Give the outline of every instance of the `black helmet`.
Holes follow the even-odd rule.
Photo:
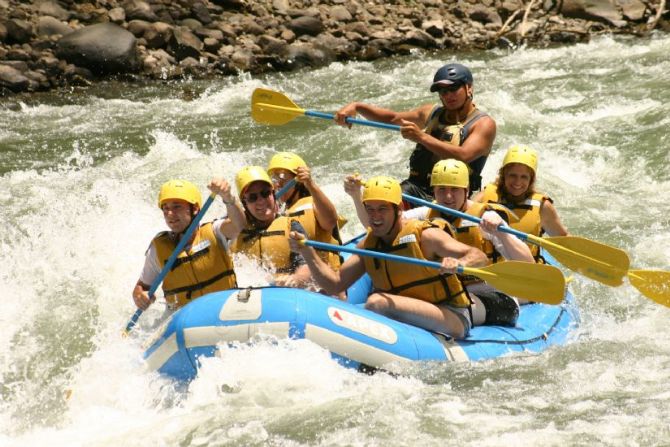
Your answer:
[[[473,85],[473,77],[471,71],[464,65],[456,63],[450,63],[452,64],[447,64],[440,68],[436,73],[432,84],[430,88],[430,92],[435,92],[442,86],[446,86],[456,84],[462,84]]]

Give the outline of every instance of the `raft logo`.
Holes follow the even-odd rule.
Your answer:
[[[333,307],[329,307],[327,311],[330,319],[335,325],[348,329],[389,344],[395,344],[397,341],[397,334],[392,328],[384,324],[349,312],[344,310]]]

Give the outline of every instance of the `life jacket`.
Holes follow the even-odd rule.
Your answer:
[[[181,307],[192,300],[208,293],[225,290],[237,287],[236,278],[233,268],[233,262],[225,247],[221,245],[215,234],[211,221],[199,227],[190,246],[179,254],[172,268],[165,277],[162,286],[166,301],[170,307]],[[173,233],[165,231],[160,233],[152,240],[160,265],[164,266],[177,245],[177,241]]]
[[[469,307],[471,303],[470,299],[457,276],[453,274],[439,275],[433,268],[369,257],[363,257],[365,268],[372,281],[374,291],[386,292],[423,300],[432,303],[445,303],[457,307]],[[380,238],[373,236],[370,229],[363,243],[364,248],[368,250],[421,259],[425,259],[420,244],[423,230],[434,227],[431,223],[412,219],[404,222],[400,231],[391,245],[386,245]]]
[[[423,131],[438,139],[460,147],[470,134],[471,128],[476,121],[489,115],[475,108],[471,111],[462,123],[448,124],[442,122],[444,107],[436,104]],[[421,144],[417,144],[410,157],[410,180],[421,188],[430,188],[430,178],[434,164],[440,159]],[[482,156],[468,163],[470,173],[469,178],[470,191],[478,191],[481,187],[481,173],[486,162],[488,156]]]
[[[540,237],[544,234],[544,230],[541,225],[541,214],[540,214],[542,203],[545,201],[554,202],[551,198],[541,193],[535,193],[528,198],[520,202],[508,202],[500,199],[497,189],[497,185],[492,183],[485,186],[483,191],[482,202],[487,203],[497,203],[506,207],[516,214],[519,220],[510,222],[510,227],[519,231]],[[537,262],[545,262],[541,256],[539,247],[534,244],[527,243],[533,256]]]
[[[316,218],[313,207],[313,197],[309,196],[299,199],[288,208],[285,213],[290,219],[298,221],[306,231],[306,236],[308,239],[332,244],[341,245],[341,240],[339,236],[339,230],[337,224],[331,233],[323,229],[319,224]],[[317,250],[317,252],[322,259],[335,270],[339,270],[342,260],[339,253]]]
[[[488,239],[484,238],[478,223],[462,218],[440,213],[438,210],[430,209],[427,220],[435,223],[442,219],[446,220],[451,225],[454,236],[452,237],[465,244],[477,248],[484,252],[492,263],[503,261],[504,257],[496,250],[492,242]],[[486,211],[494,211],[500,215],[505,222],[509,223],[511,219],[509,215],[502,207],[497,208],[485,203],[471,202],[464,212],[475,217],[481,218]]]
[[[284,216],[279,216],[273,220],[271,224],[265,229],[259,229],[250,224],[244,229],[240,233],[232,245],[231,250],[235,253],[242,253],[248,256],[256,259],[265,267],[273,269],[277,273],[292,273],[295,269],[293,260],[296,255],[291,252],[288,240],[290,221],[288,217]]]

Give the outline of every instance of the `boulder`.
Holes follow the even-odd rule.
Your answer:
[[[204,45],[202,41],[186,27],[177,27],[172,30],[172,37],[169,42],[169,47],[174,55],[178,60],[182,60],[188,57],[199,58]]]
[[[10,43],[26,43],[30,41],[33,36],[33,28],[32,24],[24,20],[18,19],[10,19],[4,23],[7,33],[6,40]]]
[[[56,55],[72,64],[90,69],[94,74],[108,74],[130,72],[136,72],[139,68],[139,59],[136,44],[136,39],[133,34],[115,24],[107,22],[88,26],[75,31],[61,38],[56,44]]]
[[[609,0],[563,0],[560,12],[566,17],[603,22],[611,24],[618,27],[623,26],[626,24],[621,13],[615,5]]]
[[[644,3],[639,0],[617,0],[617,4],[621,7],[624,17],[629,20],[634,21],[641,21],[644,17],[646,7]]]
[[[151,7],[147,2],[140,0],[127,0],[122,4],[127,20],[131,20],[135,19],[139,20],[143,20],[151,22],[158,21],[158,18],[151,8]]]
[[[30,84],[30,79],[23,75],[21,72],[14,68],[6,65],[0,64],[0,85],[14,92],[18,92],[26,90]]]
[[[73,31],[67,24],[51,16],[43,16],[39,18],[37,24],[37,34],[42,36],[63,35],[67,35]]]
[[[321,20],[317,17],[306,16],[302,16],[291,20],[286,26],[293,31],[298,36],[306,34],[307,35],[316,36],[324,30],[324,25]]]
[[[300,42],[289,45],[287,58],[290,64],[290,68],[295,69],[305,67],[318,67],[330,64],[335,60],[335,54],[332,50],[319,46],[317,46],[307,43]]]
[[[51,0],[45,0],[36,4],[35,7],[39,15],[44,16],[49,16],[57,19],[63,21],[67,21],[73,14],[60,6],[58,2]]]

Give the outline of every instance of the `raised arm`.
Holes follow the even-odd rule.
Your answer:
[[[221,226],[221,233],[229,239],[234,239],[242,230],[246,225],[246,218],[241,204],[232,192],[230,184],[225,179],[219,178],[215,178],[209,182],[208,188],[214,193],[220,196],[226,207],[227,213],[227,217]]]
[[[304,185],[313,198],[313,208],[316,219],[321,228],[329,232],[333,230],[337,224],[337,211],[334,205],[313,180],[311,174],[309,167],[298,167],[296,171],[296,180]]]
[[[357,175],[346,175],[343,185],[345,192],[351,197],[354,203],[356,212],[360,222],[366,229],[369,225],[368,216],[362,201],[362,179]]]

